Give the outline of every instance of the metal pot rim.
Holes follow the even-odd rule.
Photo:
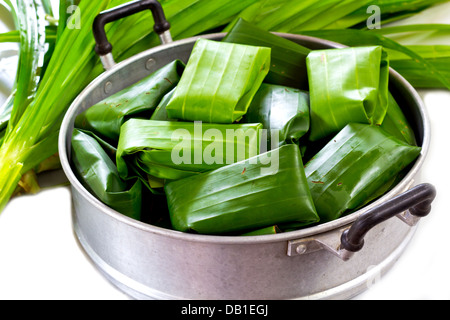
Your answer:
[[[93,90],[117,68],[124,68],[134,61],[162,50],[169,50],[173,47],[186,43],[190,43],[200,38],[215,39],[223,37],[226,33],[214,33],[176,41],[147,50],[125,60],[119,63],[111,70],[106,71],[91,82],[74,100],[66,113],[62,122],[58,141],[60,158],[62,167],[72,187],[77,189],[80,194],[88,199],[91,204],[99,210],[120,222],[149,233],[178,239],[183,241],[222,244],[252,244],[284,241],[308,237],[341,228],[352,223],[362,214],[372,208],[377,206],[409,188],[415,176],[422,166],[429,148],[431,130],[428,115],[421,98],[412,85],[397,72],[390,67],[390,79],[394,79],[400,83],[412,97],[417,104],[423,121],[423,135],[422,150],[420,155],[411,169],[407,174],[394,188],[372,203],[352,213],[330,222],[325,223],[303,229],[272,235],[248,236],[226,236],[193,234],[181,232],[156,226],[130,218],[106,206],[86,190],[78,180],[72,170],[68,156],[68,147],[70,143],[69,129],[71,121],[76,115],[84,96]],[[336,48],[345,46],[338,43],[314,37],[281,33],[275,33],[286,38],[315,42]]]

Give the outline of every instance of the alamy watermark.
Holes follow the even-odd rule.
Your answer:
[[[366,24],[368,29],[380,29],[381,27],[381,10],[379,6],[375,5],[371,5],[367,8],[366,12],[367,14],[371,14],[371,16],[367,19]]]
[[[69,29],[81,29],[81,12],[80,8],[76,5],[72,5],[68,7],[66,12],[68,16],[66,23],[66,27]]]
[[[381,10],[379,6],[375,5],[371,5],[367,8],[366,13],[370,15],[366,22],[367,28],[370,29],[381,29]],[[68,7],[66,13],[69,15],[65,25],[70,29],[81,29],[81,12],[80,8],[76,5],[72,5]]]
[[[225,132],[215,128],[203,129],[202,121],[195,121],[193,133],[184,128],[175,129],[171,136],[171,141],[177,143],[173,148],[171,152],[171,160],[175,165],[188,164],[193,164],[198,165],[205,164],[210,165],[214,164],[223,165],[227,165],[244,160],[251,164],[257,164],[261,165],[261,174],[274,174],[278,172],[279,166],[279,154],[278,150],[279,130],[271,130],[271,150],[267,152],[267,144],[268,130],[248,128],[244,131],[242,128],[234,129],[226,129]],[[205,147],[205,141],[210,141]]]

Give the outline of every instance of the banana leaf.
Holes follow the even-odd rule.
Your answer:
[[[222,41],[247,45],[271,47],[271,64],[270,69],[264,81],[267,83],[288,86],[304,90],[308,90],[308,81],[306,67],[306,57],[312,51],[307,48],[258,27],[240,18]]]
[[[249,123],[261,123],[267,131],[267,150],[278,147],[286,143],[296,143],[308,132],[310,123],[309,112],[309,93],[294,88],[283,86],[267,84],[263,83],[254,98],[243,120]],[[271,137],[275,130],[279,137]],[[272,138],[277,139],[272,142]]]
[[[175,230],[205,234],[224,234],[240,231],[244,233],[253,229],[271,226],[279,223],[293,221],[301,221],[311,223],[317,222],[318,218],[305,177],[300,151],[297,145],[290,144],[257,156],[253,158],[217,169],[206,173],[167,183],[165,189],[172,225]]]
[[[116,93],[96,104],[77,116],[75,123],[75,127],[93,132],[93,133],[112,142],[117,142],[119,138],[120,128],[123,123],[131,117],[143,117],[148,119],[160,102],[164,95],[173,89],[179,81],[185,65],[180,60],[176,60],[134,84]]]
[[[384,49],[390,49],[403,54],[409,57],[410,66],[415,69],[420,68],[420,74],[418,77],[417,70],[411,78],[409,72],[401,73],[409,81],[415,85],[420,87],[424,86],[428,82],[436,84],[436,87],[450,89],[450,77],[449,79],[446,65],[436,65],[427,59],[422,58],[422,56],[409,48],[381,34],[379,30],[386,33],[390,33],[385,29],[398,32],[429,30],[430,26],[426,25],[423,27],[408,25],[407,26],[386,28],[369,30],[368,31],[351,29],[331,30],[319,30],[303,31],[302,34],[338,42],[348,46],[383,46]],[[441,24],[435,30],[443,29]],[[395,69],[399,72],[397,64],[395,64]],[[422,81],[414,82],[422,77]]]
[[[421,147],[412,146],[396,138],[377,126],[365,124],[351,123],[343,129],[305,165],[305,172],[316,208],[322,222],[331,221],[338,218],[343,214],[358,207],[389,182],[418,157]]]
[[[172,98],[166,107],[169,118],[191,121],[201,121],[211,123],[232,123],[241,119],[246,112],[253,97],[267,74],[270,67],[270,48],[227,43],[203,39],[199,39],[195,44],[185,70]]]
[[[417,145],[416,142],[415,134],[405,115],[398,104],[395,99],[389,91],[388,100],[388,109],[384,120],[380,127],[387,132],[411,145]]]
[[[160,121],[152,120],[130,119],[122,127],[117,149],[116,162],[120,176],[125,180],[138,174],[142,179],[147,175],[151,178],[166,180],[174,180],[208,171],[255,156],[259,153],[260,135],[261,124],[212,124],[197,122]],[[151,182],[147,184],[151,189]]]
[[[141,209],[141,183],[138,179],[128,182],[123,181],[119,175],[115,164],[104,150],[96,139],[88,133],[78,129],[74,129],[72,137],[72,160],[74,171],[77,175],[81,183],[95,196],[102,202],[121,213],[135,219],[140,219]]]
[[[167,121],[167,120],[176,121],[176,119],[169,119],[167,112],[166,107],[168,103],[172,97],[175,91],[176,87],[175,88],[164,96],[159,104],[156,108],[151,117],[150,116],[150,120],[154,120]]]
[[[314,141],[337,133],[350,122],[365,123],[380,125],[384,119],[388,105],[388,88],[389,64],[387,55],[380,45],[379,46],[364,47],[337,49],[332,49],[312,51],[307,58],[307,63],[310,92],[310,105],[311,121],[310,140]]]

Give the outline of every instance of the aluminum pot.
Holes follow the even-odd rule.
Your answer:
[[[422,101],[411,85],[394,70],[390,69],[390,89],[413,127],[422,152],[403,179],[389,192],[368,206],[334,221],[300,230],[273,235],[238,237],[188,234],[147,224],[127,217],[107,207],[87,191],[77,179],[71,167],[71,138],[76,116],[94,104],[134,83],[175,59],[187,62],[194,43],[198,37],[172,42],[163,14],[153,14],[163,42],[170,42],[141,53],[115,65],[102,30],[105,23],[112,20],[140,10],[125,6],[117,10],[101,13],[97,20],[97,49],[107,70],[90,84],[73,102],[65,116],[60,130],[59,149],[62,167],[71,184],[74,230],[83,248],[95,264],[113,284],[133,298],[144,299],[348,299],[367,289],[372,280],[381,276],[397,261],[413,235],[420,218],[428,214],[435,194],[433,185],[416,183],[429,146],[430,130],[428,118]],[[310,37],[287,34],[278,34],[288,39],[312,49],[335,48],[344,47],[339,44]],[[210,34],[202,37],[219,41],[225,34]]]

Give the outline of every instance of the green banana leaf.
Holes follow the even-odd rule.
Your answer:
[[[230,165],[206,173],[167,183],[165,189],[173,229],[185,232],[195,232],[203,234],[223,234],[240,231],[244,233],[253,229],[271,226],[279,223],[293,221],[301,221],[311,223],[317,222],[318,218],[305,177],[300,151],[297,145],[289,144],[247,160]]]
[[[299,139],[307,133],[310,125],[309,106],[309,93],[301,90],[289,87],[263,83],[254,98],[246,114],[242,120],[249,123],[261,123],[267,131],[267,150],[274,149],[286,143],[298,143]],[[273,137],[274,133],[278,135]]]
[[[447,65],[435,64],[427,58],[423,58],[421,55],[423,51],[416,52],[415,49],[395,41],[384,35],[385,34],[409,32],[430,30],[447,31],[449,25],[405,25],[407,26],[390,27],[368,30],[345,29],[335,30],[317,30],[303,31],[302,34],[328,40],[333,41],[349,46],[372,46],[377,45],[389,50],[389,52],[396,51],[408,57],[406,69],[398,69],[399,67],[395,60],[393,66],[395,70],[403,72],[402,75],[416,87],[430,87],[430,83],[436,84],[436,88],[445,88],[450,89],[450,79],[448,76]],[[408,68],[412,68],[417,69],[411,75]]]
[[[199,39],[195,44],[185,70],[172,98],[166,107],[169,118],[191,121],[201,121],[211,123],[232,123],[241,119],[246,112],[252,99],[270,69],[270,48],[227,43],[203,39]]]
[[[306,67],[306,57],[312,51],[307,48],[258,27],[248,22],[241,18],[237,21],[233,27],[222,41],[256,46],[271,47],[271,64],[270,69],[264,81],[266,83],[282,85],[296,88],[304,90],[308,90],[308,81]]]
[[[310,140],[315,141],[338,132],[350,122],[365,123],[380,125],[384,119],[388,105],[388,90],[389,64],[387,55],[380,45],[379,46],[364,47],[337,49],[332,49],[312,51],[307,58],[307,63],[310,91],[310,103],[311,123]]]
[[[142,186],[140,181],[136,179],[128,183],[122,180],[119,175],[115,164],[104,150],[96,139],[88,133],[78,129],[74,129],[72,137],[72,160],[74,171],[83,185],[95,196],[102,202],[121,213],[135,219],[140,219],[141,209],[141,190]]]
[[[154,120],[167,121],[167,120],[176,121],[176,119],[169,119],[167,112],[166,107],[168,103],[172,97],[175,91],[176,87],[175,88],[164,96],[159,104],[156,108],[151,117],[150,116],[150,120]]]
[[[97,135],[112,142],[117,142],[119,138],[120,128],[123,123],[131,117],[143,117],[148,119],[160,102],[164,95],[173,89],[179,81],[185,65],[180,60],[175,60],[148,76],[136,83],[120,91],[96,104],[77,116],[75,123],[75,127],[93,132]]]
[[[408,121],[405,115],[396,101],[392,94],[389,91],[388,102],[388,109],[384,120],[380,127],[387,132],[411,145],[417,145],[414,131]]]
[[[394,178],[406,167],[419,156],[421,148],[416,146],[412,146],[396,138],[377,126],[365,124],[351,123],[343,129],[305,165],[305,172],[316,208],[322,222],[330,221],[338,218],[343,214],[358,207]]]
[[[146,172],[139,177],[148,176],[164,180],[174,180],[208,171],[255,156],[259,151],[261,124],[212,124],[196,122],[163,121],[134,119],[130,119],[122,127],[117,149],[116,162],[120,176],[125,180],[135,176],[136,172]]]

